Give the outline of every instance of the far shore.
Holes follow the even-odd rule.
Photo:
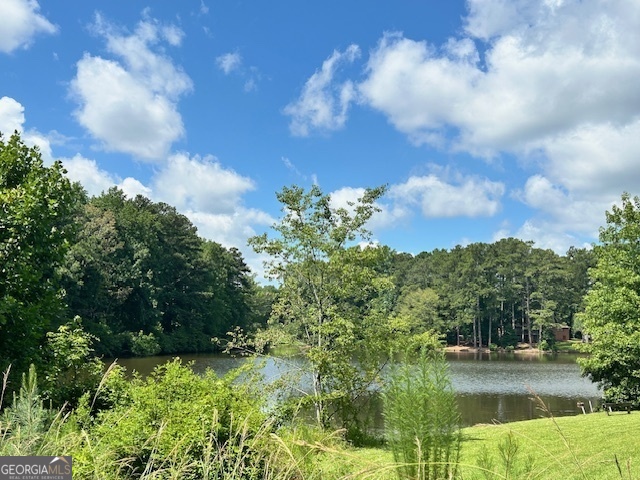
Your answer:
[[[511,352],[517,354],[533,354],[556,353],[580,353],[572,349],[561,349],[556,352],[546,351],[539,350],[537,347],[526,344],[519,344],[515,349],[510,351]],[[490,349],[486,347],[478,347],[459,345],[461,346],[451,345],[445,346],[445,352],[453,352],[455,353],[459,352],[482,353],[491,353]],[[504,352],[507,350],[501,349],[495,350],[493,352]]]

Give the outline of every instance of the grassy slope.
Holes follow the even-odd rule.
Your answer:
[[[640,479],[640,412],[616,413],[608,417],[604,412],[570,417],[548,418],[498,425],[481,425],[463,429],[464,438],[460,461],[462,479],[488,478],[492,479],[509,478],[518,480],[530,478],[555,480],[586,479],[600,480],[615,479]],[[315,474],[307,478],[355,478],[394,479],[392,455],[389,451],[377,449],[353,449],[328,451],[315,458]],[[519,448],[514,460],[517,473],[507,476],[499,458],[499,445],[504,443],[511,431]],[[485,477],[477,462],[486,452],[493,461],[492,474]],[[528,456],[533,463],[533,468],[527,473],[524,467]],[[617,456],[622,471],[620,475],[613,456]]]
[[[609,415],[598,413],[570,417],[548,418],[495,426],[477,426],[465,429],[461,463],[475,465],[484,451],[488,451],[497,461],[499,444],[504,441],[509,431],[513,433],[519,445],[519,456],[524,462],[524,457],[531,454],[535,467],[531,478],[568,480],[585,478],[597,480],[626,478],[640,478],[640,412],[633,412],[630,416],[626,412]],[[623,471],[622,478],[616,466],[614,455],[616,456]],[[630,466],[631,476],[626,468]]]

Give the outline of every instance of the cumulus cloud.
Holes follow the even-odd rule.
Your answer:
[[[39,13],[40,7],[36,0],[3,0],[0,4],[0,52],[10,53],[20,48],[28,48],[32,43],[36,35],[41,34],[53,34],[57,32],[57,27]]]
[[[10,137],[17,130],[21,135],[21,139],[29,146],[37,146],[46,165],[53,162],[53,158],[50,139],[45,135],[34,129],[24,130],[25,117],[23,105],[11,97],[3,96],[0,100],[0,132],[6,138]]]
[[[465,37],[450,40],[441,47],[406,38],[400,33],[386,34],[372,53],[367,64],[367,77],[358,87],[367,103],[387,115],[394,126],[417,142],[441,144],[444,130],[453,128],[457,135],[451,147],[488,156],[504,151],[522,152],[529,148],[544,148],[550,137],[573,131],[578,126],[603,123],[623,125],[637,118],[640,105],[640,92],[635,86],[640,70],[640,31],[637,27],[640,5],[621,0],[610,2],[605,9],[597,0],[578,2],[471,0]],[[486,50],[481,59],[476,42],[485,42]]]
[[[89,195],[96,196],[112,187],[117,185],[118,181],[115,176],[99,168],[95,160],[89,159],[77,153],[73,158],[62,158],[61,160],[67,172],[67,176],[74,182],[78,182],[82,185]]]
[[[178,27],[162,25],[151,19],[143,19],[132,34],[123,33],[97,15],[93,30],[105,39],[108,51],[118,59],[106,59],[86,53],[77,64],[77,73],[71,84],[70,92],[79,105],[75,113],[77,119],[106,150],[129,153],[143,159],[159,159],[166,155],[172,143],[185,135],[182,119],[177,109],[177,103],[180,97],[192,89],[191,79],[161,50],[163,41],[174,46],[180,43],[182,34]]]
[[[466,152],[478,157],[491,158],[507,153],[527,162],[527,166],[538,170],[540,175],[533,175],[516,197],[535,210],[535,216],[518,230],[523,234],[540,236],[545,232],[546,244],[559,246],[582,232],[593,232],[593,222],[586,221],[586,216],[605,211],[623,190],[636,191],[640,180],[640,164],[637,160],[637,140],[640,136],[640,90],[636,87],[640,72],[640,3],[621,0],[602,1],[598,0],[469,0],[464,26],[459,36],[439,45],[405,37],[402,33],[385,33],[367,61],[365,79],[357,85],[360,101],[384,114],[395,128],[404,133],[416,144],[427,144],[450,151]],[[446,197],[447,188],[434,187]]]
[[[112,187],[116,187],[123,191],[127,197],[132,198],[139,194],[153,199],[153,193],[151,188],[146,186],[136,179],[129,177],[122,179],[117,175],[111,173],[99,167],[96,161],[85,157],[79,154],[69,158],[60,158],[67,172],[67,177],[73,181],[80,183],[90,196],[98,196]]]
[[[584,196],[597,195],[619,195],[623,191],[636,191],[640,180],[640,163],[638,159],[638,140],[640,136],[640,108],[638,119],[623,125],[615,125],[608,123],[582,125],[564,135],[559,135],[549,138],[545,143],[546,163],[544,167],[548,176],[574,192]]]
[[[500,200],[505,191],[505,186],[499,182],[494,182],[483,178],[456,176],[454,180],[450,182],[434,173],[423,176],[412,176],[404,183],[391,186],[389,196],[397,202],[411,206],[419,206],[423,215],[428,218],[458,217],[463,216],[469,217],[492,216],[500,211],[501,204]]]
[[[241,202],[242,195],[256,187],[250,178],[242,176],[230,169],[225,168],[212,156],[201,157],[197,156],[191,157],[187,154],[181,153],[170,157],[163,169],[156,174],[153,183],[155,193],[169,203],[181,209],[229,214],[234,211]]]
[[[216,58],[216,63],[219,69],[220,69],[227,75],[233,71],[238,69],[242,64],[242,56],[238,53],[226,53]]]
[[[410,212],[406,206],[399,203],[393,204],[380,199],[373,204],[379,211],[375,212],[367,224],[367,228],[374,232],[382,229],[391,227],[397,224],[409,216]],[[355,213],[354,207],[359,199],[363,197],[365,193],[365,189],[360,187],[344,187],[330,193],[331,203],[332,208],[337,209],[341,208],[345,209],[351,214]]]
[[[356,45],[350,45],[344,52],[334,51],[332,55],[324,61],[321,69],[313,74],[306,82],[299,98],[285,107],[284,113],[291,117],[290,130],[293,135],[300,136],[308,136],[312,130],[330,131],[342,128],[346,121],[349,107],[356,97],[356,90],[352,81],[336,82],[335,77],[338,70],[343,64],[353,63],[360,55],[360,48]]]
[[[24,113],[24,107],[14,99],[10,97],[5,96],[0,99],[0,133],[7,137],[14,133],[14,131],[21,131],[25,120]]]

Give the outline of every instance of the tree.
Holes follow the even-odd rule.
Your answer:
[[[622,197],[622,206],[613,206],[610,212],[606,213],[606,227],[600,229],[600,244],[594,247],[597,265],[589,271],[594,285],[585,297],[585,311],[581,316],[584,332],[588,334],[590,342],[584,344],[583,348],[591,356],[580,360],[583,374],[600,384],[604,391],[605,400],[614,401],[629,401],[640,407],[640,197],[630,197],[626,192]]]
[[[225,248],[214,242],[201,240],[190,220],[167,204],[154,202],[140,195],[132,199],[127,198],[122,191],[115,188],[87,202],[77,218],[79,229],[77,240],[66,256],[63,272],[70,313],[81,316],[88,331],[99,339],[95,349],[100,353],[115,357],[123,354],[148,355],[160,351],[167,353],[207,351],[216,347],[211,338],[223,335],[236,325],[246,326],[250,315],[247,298],[252,287],[248,269],[238,250]]]
[[[13,364],[12,372],[18,373],[26,371],[29,363],[38,363],[46,331],[62,322],[63,307],[62,292],[58,281],[57,268],[62,260],[73,234],[73,212],[83,195],[81,188],[69,181],[60,161],[45,168],[38,147],[27,147],[16,132],[7,142],[0,134],[0,367],[3,371],[9,363]]]
[[[385,191],[384,187],[366,190],[363,196],[347,208],[333,208],[329,194],[325,196],[317,185],[308,191],[293,185],[276,194],[285,215],[273,228],[279,236],[271,239],[265,234],[251,238],[250,243],[256,252],[268,254],[271,258],[265,265],[268,274],[281,283],[277,300],[273,307],[270,321],[273,328],[278,328],[289,341],[299,345],[310,366],[312,383],[310,398],[318,424],[326,428],[335,415],[351,433],[359,430],[354,408],[356,401],[368,393],[385,360],[380,356],[390,332],[389,315],[393,301],[393,282],[388,273],[391,254],[387,248],[354,246],[356,241],[370,239],[365,224],[377,210],[375,202]]]

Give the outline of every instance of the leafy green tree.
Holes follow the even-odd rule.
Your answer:
[[[401,294],[397,302],[395,310],[395,315],[399,318],[404,319],[408,324],[424,330],[430,330],[434,332],[440,332],[445,329],[438,311],[440,299],[437,293],[432,288],[407,288]]]
[[[45,353],[46,362],[43,368],[45,374],[44,383],[44,398],[52,401],[54,406],[60,407],[64,404],[75,405],[82,395],[87,392],[94,393],[102,376],[103,370],[103,364],[94,354],[92,346],[95,338],[83,330],[80,317],[77,317],[72,321],[60,326],[55,332],[48,332]]]
[[[365,224],[376,211],[375,201],[385,192],[384,188],[367,189],[361,199],[346,208],[332,208],[330,196],[323,194],[317,185],[307,191],[294,185],[284,188],[277,194],[284,216],[273,228],[279,236],[270,239],[266,234],[249,239],[256,252],[268,254],[271,258],[266,264],[268,274],[281,283],[278,298],[272,309],[271,325],[282,333],[289,342],[299,345],[310,366],[312,389],[309,398],[313,406],[318,424],[326,428],[335,416],[353,433],[359,429],[355,406],[359,399],[368,393],[384,362],[382,352],[387,348],[390,329],[389,315],[393,301],[393,282],[388,274],[390,253],[387,248],[353,246],[356,241],[369,239]]]
[[[66,176],[62,164],[58,161],[48,167],[44,166],[38,147],[27,147],[16,132],[7,142],[0,134],[0,369],[4,370],[8,364],[13,364],[12,372],[16,374],[26,371],[30,363],[40,364],[41,348],[47,331],[61,322],[64,307],[57,270],[73,235],[73,212],[83,194],[79,185],[71,183]]]
[[[582,345],[589,357],[580,360],[583,373],[603,387],[605,398],[610,401],[628,401],[640,406],[640,197],[630,197],[626,192],[622,197],[622,206],[613,206],[610,212],[606,213],[606,227],[600,228],[600,244],[594,247],[597,265],[589,271],[594,285],[585,297],[585,311],[581,318],[584,330],[589,335],[589,342]]]

